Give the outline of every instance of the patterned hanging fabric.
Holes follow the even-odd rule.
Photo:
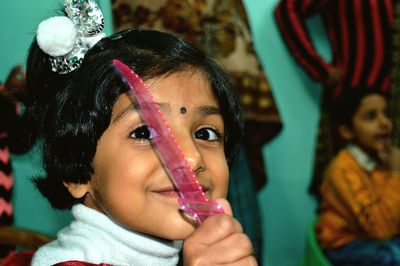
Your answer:
[[[10,150],[10,131],[14,126],[14,124],[18,119],[15,106],[7,99],[0,95],[0,225],[4,225],[9,226],[13,224],[13,215],[12,196],[14,180],[13,177]],[[0,245],[0,258],[5,256],[16,247],[9,245]]]
[[[12,190],[14,182],[12,172],[10,155],[7,143],[8,143],[8,136],[6,131],[0,130],[0,225],[13,225],[13,217],[12,194]],[[14,247],[9,245],[0,245],[0,258],[6,256]]]

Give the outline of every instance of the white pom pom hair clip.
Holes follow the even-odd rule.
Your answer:
[[[67,74],[79,67],[87,51],[97,43],[101,39],[106,36],[102,32],[104,25],[104,19],[100,9],[94,0],[81,1],[71,0],[64,0],[64,7],[68,17],[64,16],[60,16],[52,17],[41,22],[38,27],[36,37],[38,45],[43,52],[51,56],[51,60],[52,71],[61,74]]]
[[[58,16],[56,17],[52,17],[41,22],[38,27],[36,36],[37,42],[42,51],[47,54],[54,57],[63,56],[70,52],[74,47],[77,35],[74,23],[68,17],[62,16]]]

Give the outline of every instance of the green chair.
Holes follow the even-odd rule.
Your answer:
[[[323,252],[320,248],[319,244],[316,237],[315,230],[315,226],[316,222],[315,222],[311,224],[312,225],[308,228],[307,235],[307,240],[305,252],[303,259],[301,263],[301,266],[332,266],[332,265],[325,256]]]

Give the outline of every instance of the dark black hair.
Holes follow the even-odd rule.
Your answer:
[[[339,127],[344,126],[351,129],[353,126],[353,119],[355,114],[360,106],[363,99],[368,96],[372,94],[378,94],[384,97],[389,100],[389,93],[374,87],[347,87],[342,94],[337,97],[332,103],[329,109],[331,119],[332,145],[333,152],[336,153],[337,152],[348,144],[347,141],[342,138],[339,133]]]
[[[343,125],[352,128],[352,121],[355,114],[360,106],[363,99],[368,96],[372,94],[379,94],[387,99],[389,98],[389,94],[377,88],[371,87],[349,87],[344,90],[344,92],[335,99],[330,107],[331,117],[335,127]]]
[[[103,39],[87,52],[80,67],[68,74],[58,74],[51,71],[50,57],[40,50],[35,40],[32,44],[27,63],[27,81],[29,98],[26,111],[39,125],[37,134],[43,139],[43,161],[46,172],[46,177],[36,178],[35,182],[41,193],[49,200],[53,207],[60,209],[69,208],[79,200],[73,198],[63,184],[63,182],[79,183],[83,184],[89,181],[93,172],[92,163],[96,150],[97,142],[110,123],[112,108],[117,97],[128,90],[127,86],[122,82],[112,66],[112,59],[118,59],[131,67],[144,80],[188,69],[198,70],[205,74],[221,110],[225,128],[225,152],[228,162],[231,163],[243,134],[243,117],[239,102],[237,93],[232,86],[228,77],[220,66],[206,56],[190,43],[167,33],[151,30],[128,29]]]

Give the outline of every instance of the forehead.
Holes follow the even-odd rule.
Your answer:
[[[170,111],[177,108],[179,111],[183,107],[189,111],[192,109],[200,108],[204,106],[219,108],[218,101],[213,92],[210,86],[210,84],[205,74],[200,71],[189,70],[185,70],[158,77],[143,81],[149,89],[153,97],[155,102],[157,102],[164,111]],[[121,96],[114,106],[114,112],[118,112],[126,107],[126,105],[133,105],[133,109],[137,108],[134,98],[129,97]]]
[[[383,95],[377,94],[371,94],[366,96],[362,99],[362,100],[358,109],[359,111],[363,111],[371,109],[381,108],[385,108],[387,105],[387,100]]]
[[[150,89],[155,98],[169,98],[177,101],[182,100],[188,103],[192,103],[206,101],[210,104],[213,103],[218,103],[214,95],[210,86],[210,83],[207,78],[202,72],[194,70],[185,70],[178,72],[173,73],[161,77],[157,77],[146,81],[145,82]]]

